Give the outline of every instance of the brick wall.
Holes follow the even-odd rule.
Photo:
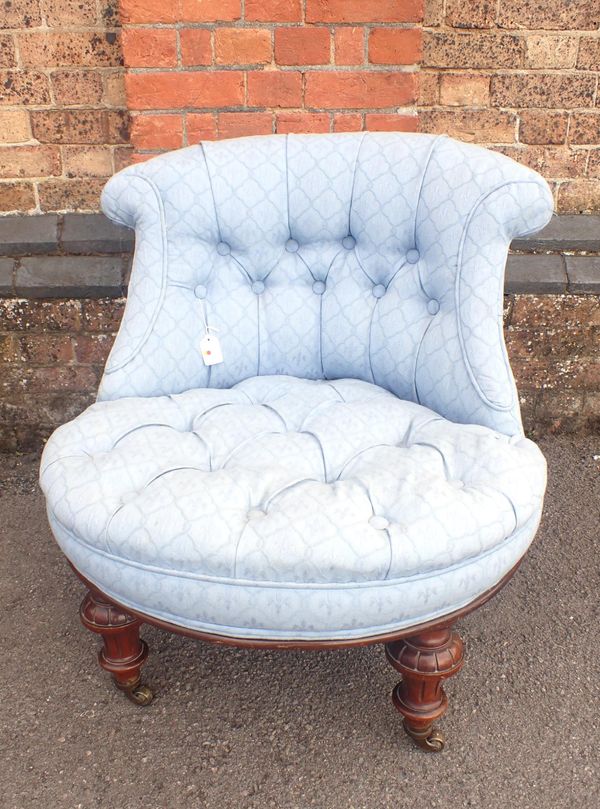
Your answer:
[[[390,129],[444,132],[498,149],[542,172],[553,184],[560,212],[600,211],[600,0],[354,0],[155,0],[73,0],[5,0],[0,17],[0,213],[97,209],[99,191],[107,177],[130,160],[127,103],[131,112],[131,139],[137,159],[203,139],[272,132]],[[123,87],[123,58],[126,66],[127,99]]]
[[[28,212],[85,209],[97,209],[99,192],[107,177],[129,161],[128,128],[118,21],[117,0],[5,0],[0,7],[0,213],[17,211]]]
[[[123,51],[127,72],[127,97],[132,116],[132,142],[139,155],[193,143],[201,139],[251,134],[387,129],[414,130],[417,125],[414,105],[416,94],[415,66],[421,56],[421,0],[181,0],[179,5],[137,0],[122,0]]]
[[[598,87],[600,67],[600,0],[427,0],[425,5],[423,54],[419,110],[421,128],[426,131],[444,132],[466,140],[490,145],[541,172],[554,186],[558,210],[562,212],[588,212],[600,209],[600,95]]]

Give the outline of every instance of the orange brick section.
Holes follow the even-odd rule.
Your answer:
[[[328,64],[331,59],[331,39],[329,30],[325,28],[310,28],[280,27],[275,30],[275,58],[278,65],[319,65]]]
[[[131,137],[137,161],[181,142],[185,146],[203,139],[225,138],[250,134],[302,132],[361,131],[369,127],[405,130],[416,128],[417,70],[421,44],[422,0],[234,0],[176,0],[167,7],[156,0],[121,0],[127,98],[133,121]]]
[[[423,15],[423,0],[306,0],[306,19],[307,23],[330,22],[368,23],[387,22],[395,23],[406,22],[417,22],[421,20]]]
[[[338,72],[325,71],[306,73],[306,106],[310,108],[341,109],[361,108],[365,109],[388,108],[410,104],[415,101],[415,83],[413,74],[396,72]]]
[[[215,53],[216,63],[220,65],[245,65],[266,63],[271,61],[272,55],[271,33],[268,29],[220,28],[215,31]]]
[[[370,32],[368,49],[370,62],[374,64],[384,64],[388,65],[399,64],[407,65],[419,62],[422,56],[422,33],[420,29],[377,28]]]
[[[147,29],[145,30],[126,30],[123,34],[123,49],[126,54],[126,66],[131,67],[169,67],[177,65],[177,38],[175,29]]]
[[[244,74],[238,71],[190,72],[158,72],[130,73],[126,78],[126,85],[132,108],[142,110],[157,110],[180,109],[193,107],[200,108],[233,107],[244,104]]]

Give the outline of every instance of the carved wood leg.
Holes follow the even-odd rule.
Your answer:
[[[101,635],[103,640],[103,648],[99,651],[98,658],[101,667],[110,673],[116,686],[125,693],[128,698],[138,705],[147,705],[153,700],[153,692],[146,686],[141,684],[141,668],[148,655],[148,645],[138,636],[141,622],[107,600],[95,591],[90,590],[83,599],[80,609],[80,617],[84,626],[91,631]]]
[[[385,644],[387,659],[402,676],[402,680],[395,688],[392,695],[394,704],[403,717],[405,730],[418,746],[426,750],[438,752],[443,749],[445,742],[443,735],[433,728],[433,723],[447,711],[448,701],[442,686],[443,680],[454,675],[461,669],[463,662],[463,643],[458,634],[448,627],[427,631],[406,639]]]

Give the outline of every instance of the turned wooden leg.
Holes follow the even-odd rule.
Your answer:
[[[80,610],[81,621],[86,628],[102,636],[103,646],[98,655],[100,666],[110,673],[116,686],[125,693],[128,698],[138,705],[147,705],[153,700],[153,692],[146,686],[141,684],[141,668],[148,655],[148,645],[138,636],[141,622],[107,600],[99,594],[90,590],[83,599]]]
[[[447,628],[428,630],[412,637],[386,644],[386,655],[389,661],[402,676],[402,680],[395,688],[392,695],[394,704],[404,718],[404,727],[408,735],[423,749],[438,752],[443,749],[445,742],[443,735],[433,728],[433,723],[447,711],[448,701],[442,686],[443,680],[454,675],[461,669],[463,662],[463,643],[458,634]]]

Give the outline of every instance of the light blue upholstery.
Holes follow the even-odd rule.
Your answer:
[[[510,240],[543,227],[552,213],[552,197],[542,177],[501,155],[443,137],[389,133],[246,138],[187,148],[121,171],[106,186],[102,202],[107,216],[136,229],[136,250],[125,315],[102,380],[98,402],[52,436],[43,455],[41,478],[53,531],[65,554],[84,575],[120,603],[180,625],[231,636],[276,639],[356,638],[399,629],[459,609],[498,582],[522,556],[537,530],[545,487],[545,463],[540,451],[522,435],[518,401],[503,342],[501,318],[504,264]],[[206,368],[199,347],[208,325],[217,330],[225,362]]]

